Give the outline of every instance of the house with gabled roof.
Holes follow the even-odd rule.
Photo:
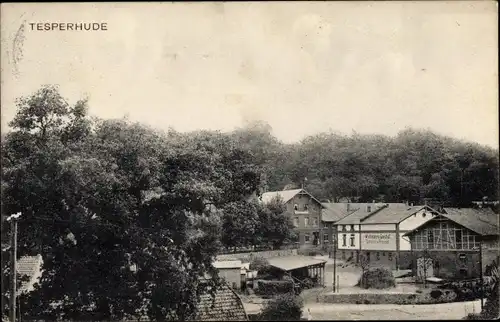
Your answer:
[[[322,244],[324,239],[323,238],[322,211],[324,208],[321,202],[305,190],[303,189],[292,189],[294,190],[275,191],[263,193],[260,197],[261,203],[268,203],[277,198],[283,202],[286,208],[285,213],[291,220],[299,237],[299,245],[302,247],[307,247],[318,246]]]
[[[337,256],[341,259],[354,262],[359,262],[361,256],[365,257],[368,262],[375,265],[389,267],[393,269],[406,269],[411,267],[411,246],[409,241],[402,235],[434,217],[439,212],[428,206],[415,206],[402,203],[366,203],[364,204],[350,204],[351,213],[335,223],[337,234]]]
[[[481,272],[487,273],[490,266],[495,267],[499,261],[499,215],[488,208],[481,209],[467,208],[444,208],[442,212],[430,220],[416,227],[405,234],[410,240],[414,260],[412,264],[412,269],[415,275],[425,278],[435,277],[447,280],[462,279],[470,279],[480,277]],[[425,273],[423,269],[425,265]]]

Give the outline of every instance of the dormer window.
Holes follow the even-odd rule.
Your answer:
[[[294,206],[294,210],[298,211],[299,207],[298,208],[298,204],[295,204]]]

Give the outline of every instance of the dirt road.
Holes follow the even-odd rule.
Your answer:
[[[306,303],[304,311],[309,309],[314,320],[333,320],[337,319],[350,320],[412,320],[435,319],[461,319],[469,313],[473,312],[478,313],[480,310],[480,301],[453,303],[427,305],[395,305],[391,304],[377,305],[334,304],[314,303]]]

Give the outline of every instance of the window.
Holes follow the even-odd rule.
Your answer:
[[[294,205],[294,210],[297,211],[298,211],[299,208],[297,204]]]
[[[352,234],[350,236],[350,246],[355,246],[355,236],[356,235]]]
[[[376,252],[376,260],[380,260],[380,253],[378,252]]]
[[[345,260],[346,256],[346,255],[345,251],[342,251],[342,260]]]
[[[351,225],[351,231],[354,231],[355,230],[354,225]]]
[[[318,220],[319,219],[315,218],[313,220],[313,225],[314,227],[318,227]]]
[[[307,243],[311,242],[310,241],[310,235],[309,234],[305,234],[304,237],[304,241]]]
[[[388,256],[389,261],[392,261],[392,253],[390,252],[389,251]]]
[[[367,206],[367,212],[371,212],[371,206]]]
[[[345,234],[342,235],[342,239],[343,243],[342,241],[342,246],[348,246],[346,245],[347,243],[347,235]]]
[[[344,225],[341,225],[341,229],[342,231],[346,231],[347,230],[346,227],[348,226]]]
[[[307,216],[305,219],[305,225],[306,227],[309,226],[309,219]]]
[[[422,213],[422,217],[425,218],[426,217],[426,213],[424,213],[426,212]]]
[[[296,216],[293,220],[293,224],[295,227],[299,227],[299,218],[297,217]]]
[[[366,252],[366,256],[368,263],[370,260],[370,252]]]
[[[328,243],[329,241],[329,235],[326,233],[323,234],[323,239],[324,243]]]
[[[308,209],[308,205],[306,204],[304,204],[304,210],[307,211]]]
[[[386,254],[385,252],[384,252],[382,252],[382,256],[384,256],[385,258]]]

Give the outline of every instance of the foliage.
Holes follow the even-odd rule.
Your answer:
[[[263,310],[260,314],[259,320],[278,321],[296,321],[301,319],[303,306],[303,302],[301,298],[297,296],[292,293],[288,293],[277,296],[266,304]]]
[[[481,316],[485,319],[497,319],[500,315],[499,304],[500,306],[499,287],[500,287],[499,280],[499,274],[498,267],[494,267],[491,274],[493,278],[493,286],[487,296],[483,311],[481,312]]]
[[[363,272],[361,277],[357,285],[365,289],[383,289],[397,286],[396,285],[396,281],[393,275],[391,270],[384,267],[372,267],[374,268],[369,268],[364,272]]]
[[[268,296],[272,296],[285,293],[292,292],[294,291],[294,282],[289,280],[257,280],[257,288],[256,293],[260,295]]]
[[[250,270],[254,270],[260,272],[267,271],[270,266],[269,261],[263,257],[257,256],[252,259],[249,265]]]
[[[92,120],[86,115],[87,101],[83,100],[71,106],[61,97],[56,87],[46,86],[33,95],[18,101],[19,111],[11,125],[14,130],[6,134],[2,141],[2,203],[6,213],[22,212],[18,233],[19,256],[41,254],[44,261],[39,287],[31,294],[20,298],[23,311],[33,318],[84,320],[115,320],[146,316],[152,320],[183,320],[193,312],[198,296],[207,287],[217,285],[219,281],[212,262],[219,249],[223,226],[224,210],[247,199],[260,185],[260,169],[253,163],[251,153],[240,149],[230,136],[221,133],[203,132],[184,134],[173,132],[165,134],[126,120]],[[199,278],[207,274],[214,277],[207,283],[199,284]],[[3,269],[9,264],[5,261],[1,263]]]
[[[406,129],[393,137],[378,135],[341,135],[337,133],[322,133],[304,138],[301,142],[294,144],[284,144],[273,138],[268,126],[260,124],[257,132],[254,127],[239,130],[238,135],[243,136],[253,151],[266,151],[265,157],[258,159],[265,173],[265,186],[269,191],[300,187],[306,177],[305,188],[317,198],[337,202],[342,199],[363,202],[373,201],[423,203],[424,199],[434,199],[448,205],[467,205],[473,200],[481,200],[485,197],[495,200],[498,195],[499,165],[498,151],[491,148],[442,136],[427,130]]]
[[[285,213],[286,209],[283,202],[280,198],[276,197],[264,205],[260,205],[258,216],[258,227],[256,239],[258,243],[271,244],[275,250],[284,244],[288,243],[292,243],[298,240],[298,236],[294,230],[293,224],[290,218]]]

